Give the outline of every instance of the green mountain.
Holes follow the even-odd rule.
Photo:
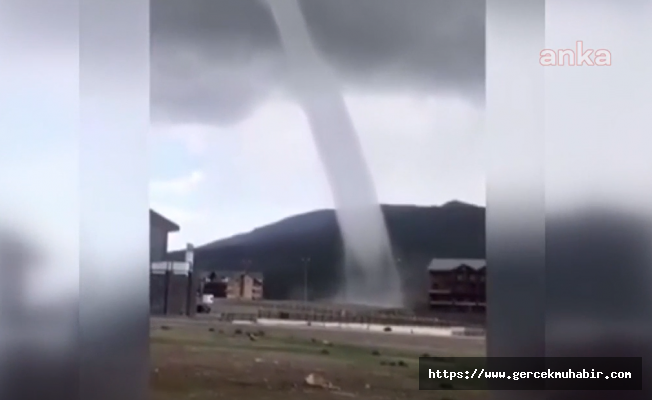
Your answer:
[[[246,269],[263,273],[265,297],[273,299],[298,299],[303,295],[304,279],[304,269],[303,258],[311,258],[307,268],[309,297],[314,300],[327,298],[335,294],[343,276],[342,259],[342,243],[337,224],[334,210],[320,210],[291,217],[246,233],[197,247],[195,253],[195,269],[206,271],[232,271]],[[425,281],[426,267],[431,258],[485,258],[485,208],[458,202],[451,202],[441,206],[426,207],[403,205],[383,205],[382,209],[399,269],[404,288],[416,298],[420,298]],[[176,252],[171,255],[175,259],[183,259],[183,252]]]

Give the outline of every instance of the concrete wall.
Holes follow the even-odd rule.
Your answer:
[[[245,275],[241,277],[242,281],[242,290],[241,297],[245,299],[253,299],[253,287],[254,285],[253,278],[249,276]]]
[[[153,315],[187,315],[192,316],[196,314],[198,281],[192,272],[185,274],[176,273],[173,271],[156,272],[150,272],[150,313]]]
[[[154,226],[150,226],[150,262],[164,261],[167,254],[168,232],[160,227]]]
[[[226,295],[225,297],[229,299],[238,299],[241,297],[240,294],[240,281],[236,279],[230,279],[226,285]]]
[[[167,302],[167,274],[156,274],[150,272],[150,314],[155,315],[165,315],[167,312],[166,306]]]
[[[188,302],[189,294],[190,277],[185,275],[169,274],[168,295],[168,315],[184,315],[188,313],[188,307],[190,306]]]
[[[252,299],[255,300],[262,300],[264,296],[263,289],[263,285],[261,284],[254,284],[252,288]]]
[[[377,333],[386,335],[392,334],[428,336],[451,337],[455,336],[460,337],[471,337],[484,338],[484,332],[478,331],[468,334],[466,328],[462,327],[445,327],[378,324],[330,322],[302,321],[303,320],[289,320],[258,318],[255,322],[249,321],[241,321],[237,320],[233,321],[235,324],[246,325],[254,324],[268,326],[305,327],[306,329],[325,328],[329,329],[346,330],[362,332]],[[390,330],[386,330],[389,326]]]

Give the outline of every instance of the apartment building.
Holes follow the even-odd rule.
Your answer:
[[[211,294],[216,298],[251,300],[259,300],[263,298],[263,277],[261,273],[238,271],[240,272],[213,272],[207,277],[207,281],[204,285],[204,294]]]
[[[233,299],[241,299],[258,300],[263,298],[263,287],[262,274],[248,273],[241,273],[233,277],[231,277],[227,283],[226,292],[226,297]]]
[[[429,308],[434,311],[457,312],[486,312],[486,261],[482,259],[433,259],[428,266],[429,284]]]

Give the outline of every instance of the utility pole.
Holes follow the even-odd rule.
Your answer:
[[[303,274],[304,298],[304,302],[307,303],[308,301],[308,268],[310,261],[310,257],[304,257],[301,259],[303,266]]]

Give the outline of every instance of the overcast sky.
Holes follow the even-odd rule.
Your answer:
[[[271,13],[256,0],[158,0],[151,3],[152,42],[151,71],[152,110],[151,151],[151,203],[154,208],[181,225],[181,232],[172,238],[171,248],[179,248],[189,241],[197,245],[258,227],[295,214],[334,206],[305,116],[289,90],[288,67]],[[483,116],[484,80],[484,0],[331,0],[327,1],[304,1],[302,7],[315,43],[339,79],[382,203],[434,205],[455,199],[484,205],[485,187]]]

